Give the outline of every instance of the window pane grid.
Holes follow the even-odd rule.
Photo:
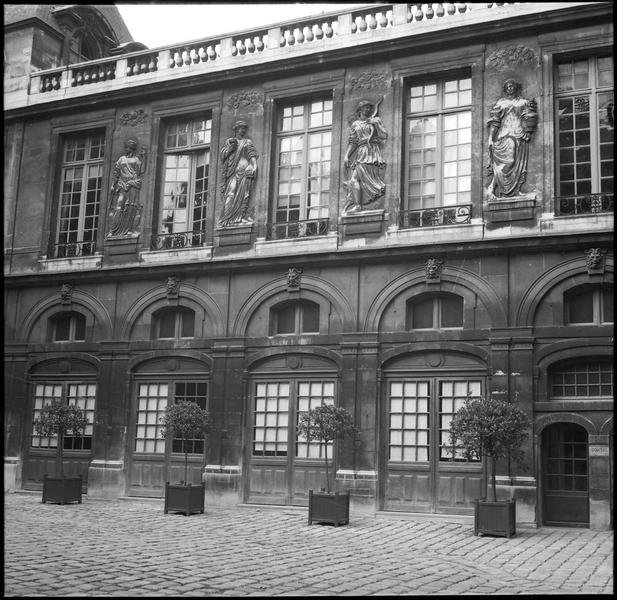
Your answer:
[[[613,397],[613,371],[612,364],[607,361],[593,361],[573,364],[555,369],[551,373],[551,399],[570,398],[582,398]]]
[[[207,405],[207,382],[176,382],[174,388],[174,402],[188,401],[195,402],[201,409],[206,409]],[[187,440],[186,445],[186,451],[190,454],[204,454],[204,438],[195,438]],[[185,453],[185,441],[181,438],[174,438],[172,441],[172,452]]]
[[[463,204],[471,202],[471,78],[460,78],[410,86],[408,91],[407,138],[407,174],[405,210],[420,209]]]
[[[289,397],[290,388],[287,382],[256,383],[256,391],[254,400],[253,423],[253,456],[286,457],[287,453]]]
[[[84,414],[88,421],[88,425],[80,435],[75,435],[71,432],[64,435],[63,450],[91,450],[97,386],[95,383],[81,383],[39,383],[35,385],[34,399],[33,422],[40,416],[43,407],[50,404],[54,401],[62,401],[67,404],[77,406]],[[31,446],[35,448],[57,448],[57,435],[46,437],[36,434],[33,426]]]
[[[389,460],[396,462],[424,462],[429,460],[430,456],[430,382],[421,380],[415,381],[398,381],[390,383],[389,392]]]
[[[613,64],[612,57],[592,57],[563,61],[556,67],[556,88],[559,96],[556,100],[556,130],[558,154],[558,187],[560,196],[564,197],[613,192],[613,93],[611,89],[613,85],[612,68]]]
[[[456,461],[467,461],[463,448],[459,447],[453,448],[450,442],[450,424],[454,415],[464,404],[465,400],[469,397],[475,398],[481,396],[481,381],[442,381],[439,385],[439,461],[449,461],[453,459]],[[471,458],[470,462],[479,462],[479,457],[475,456]]]
[[[77,138],[69,138],[64,141],[63,163],[61,179],[62,182],[58,210],[58,224],[55,242],[60,245],[85,241],[95,243],[97,237],[103,177],[103,164],[105,143],[103,134],[96,134]],[[94,245],[81,249],[86,254],[94,252]]]
[[[334,382],[330,381],[311,381],[309,382],[299,382],[298,387],[296,421],[296,425],[298,424],[301,416],[317,406],[334,404]],[[324,457],[326,449],[326,444],[317,440],[307,441],[306,437],[298,435],[296,443],[296,457],[301,458],[319,459]],[[333,446],[333,442],[327,442],[327,449],[328,458],[332,459]]]
[[[206,228],[210,167],[210,150],[207,146],[211,143],[212,121],[207,118],[195,118],[171,122],[166,125],[165,150],[168,153],[164,157],[160,234],[168,234],[194,232],[204,232]],[[203,238],[197,237],[198,242],[203,244]]]
[[[166,410],[168,398],[168,383],[149,382],[151,383],[139,383],[138,388],[138,395],[137,400],[138,404],[135,440],[135,452],[142,453],[164,453],[165,447],[165,441],[161,436],[162,425],[160,420]]]
[[[327,217],[330,194],[330,175],[332,135],[332,100],[324,98],[311,101],[306,103],[283,106],[280,111],[277,165],[276,190],[275,222],[280,223]]]

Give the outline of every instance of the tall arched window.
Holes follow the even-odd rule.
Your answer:
[[[459,328],[463,327],[463,298],[457,295],[449,293],[441,293],[437,294],[423,294],[408,301],[406,320],[408,330],[415,329],[426,329]]]
[[[152,338],[157,339],[190,338],[195,336],[195,314],[193,310],[185,307],[176,307],[172,308],[165,308],[158,311],[153,315],[152,330]]]
[[[271,310],[270,329],[272,335],[281,334],[319,333],[319,305],[311,301],[303,300],[301,301],[286,302],[278,305]]]

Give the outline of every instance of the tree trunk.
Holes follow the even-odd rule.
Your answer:
[[[184,477],[184,484],[188,486],[188,441],[186,438],[184,441],[185,458]]]
[[[492,501],[495,502],[497,501],[496,494],[496,468],[497,458],[492,456],[491,456],[490,460],[491,464],[491,479],[492,497]]]
[[[327,446],[327,439],[325,442],[324,451],[324,455],[326,474],[326,488],[328,493],[330,493],[330,489],[329,472],[328,467]]]
[[[60,477],[64,477],[63,458],[63,449],[64,435],[64,431],[62,428],[58,433],[57,447],[56,458],[56,471]]]

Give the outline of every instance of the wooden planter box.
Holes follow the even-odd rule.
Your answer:
[[[178,512],[188,516],[195,513],[204,513],[205,488],[205,484],[196,485],[170,484],[166,481],[165,492],[165,496],[164,513],[173,512]]]
[[[313,521],[332,524],[336,526],[349,524],[349,493],[341,494],[337,493],[315,492],[309,489],[308,520],[308,525],[311,525]]]
[[[75,502],[82,503],[82,479],[81,475],[76,477],[67,477],[51,476],[44,474],[42,503],[50,502],[60,504],[65,504]]]
[[[516,534],[516,504],[515,500],[500,501],[495,502],[484,500],[475,500],[474,517],[474,535],[484,534],[496,536],[501,536],[509,538]]]

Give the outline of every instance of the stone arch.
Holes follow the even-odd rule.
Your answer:
[[[562,361],[570,359],[579,359],[582,361],[591,357],[612,357],[613,353],[611,347],[596,340],[584,338],[585,339],[574,339],[557,342],[536,351],[533,362],[537,365],[535,369],[537,377],[537,386],[536,395],[537,401],[548,401],[549,375],[549,371],[552,366]]]
[[[302,282],[300,291],[289,292],[287,285],[287,281],[285,277],[278,278],[266,284],[251,294],[239,310],[233,325],[231,336],[236,337],[244,337],[251,317],[260,307],[266,303],[270,306],[291,298],[302,299],[320,299],[328,301],[334,309],[335,315],[339,320],[342,331],[352,331],[355,324],[354,313],[347,299],[338,288],[325,280],[318,277],[307,275],[302,275]]]
[[[333,363],[333,368],[335,368],[339,371],[342,365],[342,356],[337,352],[318,346],[311,346],[310,348],[306,347],[293,347],[293,354],[297,354],[309,356],[317,356]],[[264,349],[249,356],[245,365],[245,371],[249,372],[258,364],[268,359],[282,355],[286,355],[290,353],[289,347],[276,347]]]
[[[587,431],[588,435],[597,435],[597,429],[594,423],[589,419],[579,414],[572,412],[559,412],[538,416],[534,421],[534,433],[539,439],[543,430],[548,426],[559,423],[573,423],[581,426]]]
[[[133,357],[128,361],[127,370],[130,374],[138,370],[140,366],[150,361],[158,359],[172,359],[188,358],[199,362],[205,365],[210,373],[213,367],[213,359],[209,356],[198,351],[188,350],[162,350],[150,351]]]
[[[575,287],[583,283],[612,279],[614,264],[612,257],[607,256],[605,260],[605,275],[590,275],[587,268],[586,257],[582,255],[564,262],[550,269],[535,280],[524,294],[522,298],[516,313],[515,327],[529,327],[533,325],[537,309],[545,296],[556,287],[561,286],[563,290]]]
[[[130,307],[121,323],[119,328],[120,338],[124,340],[129,339],[133,331],[134,326],[146,311],[150,313],[167,306],[182,305],[183,300],[188,301],[189,307],[203,310],[208,317],[212,328],[212,337],[221,337],[225,335],[225,321],[223,313],[219,306],[211,296],[202,290],[190,284],[182,283],[178,293],[171,301],[168,297],[167,290],[165,283],[153,288],[144,294]]]
[[[388,306],[398,295],[416,288],[418,293],[423,292],[441,292],[447,286],[449,291],[456,293],[457,289],[460,295],[467,296],[471,293],[477,296],[486,309],[491,320],[491,326],[498,328],[507,326],[507,317],[503,308],[504,304],[490,284],[476,274],[466,269],[444,266],[442,270],[439,283],[426,284],[426,273],[424,268],[415,268],[400,275],[381,290],[369,307],[364,323],[364,332],[374,332],[378,331],[382,315]]]
[[[87,353],[73,352],[63,352],[56,355],[45,354],[45,356],[32,358],[27,361],[25,371],[29,376],[36,370],[45,366],[45,363],[57,363],[66,362],[70,364],[73,362],[79,364],[84,363],[98,374],[100,372],[101,360],[97,357]]]
[[[423,354],[438,353],[452,353],[462,355],[468,355],[482,363],[488,367],[489,351],[474,345],[461,342],[423,342],[421,345],[413,343],[404,344],[383,352],[380,359],[380,368],[384,370],[388,368],[388,364],[405,355],[421,353]]]
[[[600,435],[610,435],[613,431],[614,423],[614,419],[612,416],[607,418],[601,426],[599,431]]]
[[[47,321],[54,313],[69,310],[79,312],[81,308],[86,314],[86,326],[93,328],[92,333],[97,339],[110,340],[113,335],[111,318],[105,306],[96,298],[80,290],[73,290],[70,303],[63,303],[58,293],[42,299],[33,306],[23,320],[18,330],[25,332],[24,339],[30,341],[34,328],[43,321]]]

